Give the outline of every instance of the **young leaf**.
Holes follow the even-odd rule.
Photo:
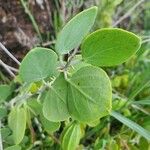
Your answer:
[[[6,100],[7,98],[12,92],[11,86],[7,85],[0,85],[0,103]]]
[[[111,107],[111,102],[112,94],[110,81],[108,77],[105,72],[101,69],[97,67],[89,66],[87,66],[80,69],[75,73],[73,75],[70,80],[69,78],[68,80],[69,84],[68,88],[68,99],[67,101],[68,105],[68,109],[71,116],[72,117],[76,120],[87,123],[92,122],[100,118],[109,114]]]
[[[55,52],[49,49],[37,47],[37,48],[32,49],[25,57],[22,62],[20,68],[19,72],[22,80],[26,82],[33,82],[41,80],[54,75],[56,70],[57,58],[57,56]]]
[[[81,47],[83,60],[93,65],[98,66],[112,66],[120,64],[124,62],[134,54],[140,47],[140,39],[134,34],[130,32],[120,29],[115,28],[113,29],[109,28],[111,29],[101,29],[91,34],[84,40],[82,45]]]
[[[60,126],[60,122],[52,122],[48,120],[42,115],[41,114],[40,119],[42,124],[45,131],[49,133],[52,133],[58,130]]]
[[[79,143],[81,137],[81,133],[80,124],[76,123],[78,122],[73,122],[73,123],[66,127],[66,128],[62,134],[62,136],[61,145],[63,150],[75,150],[77,147]]]
[[[13,108],[10,113],[8,119],[8,123],[10,128],[13,132],[13,139],[15,144],[19,144],[22,140],[24,136],[26,127],[26,113],[24,109],[25,108]]]
[[[147,130],[146,130],[142,127],[136,123],[131,120],[130,120],[122,115],[114,111],[112,111],[111,116],[112,116],[121,122],[125,125],[127,126],[138,133],[149,141],[150,141],[150,132]]]
[[[97,11],[97,6],[96,8],[95,6],[83,11],[70,20],[65,26],[62,30],[58,36],[56,44],[56,51],[57,49],[58,53],[65,54],[69,52],[71,50],[77,47],[81,42],[85,36],[89,31],[93,25],[96,17]]]
[[[67,120],[65,119],[69,118],[69,115],[68,110],[66,102],[67,98],[67,83],[64,78],[64,76],[65,75],[61,74],[60,75],[54,82],[51,88],[48,92],[43,104],[43,113],[44,117],[48,119],[50,121],[57,122]]]

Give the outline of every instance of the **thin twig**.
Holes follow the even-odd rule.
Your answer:
[[[61,2],[61,11],[63,24],[65,24],[66,20],[66,5],[65,7],[66,3],[65,5],[65,0],[61,0],[60,4]]]
[[[15,36],[20,44],[27,47],[31,49],[33,47],[34,47],[35,44],[38,44],[34,42],[36,41],[32,41],[34,40],[30,38],[21,28],[17,26],[17,28],[15,32],[14,33]]]
[[[36,141],[36,136],[35,138],[36,135],[34,129],[32,125],[31,119],[31,115],[29,111],[32,110],[28,105],[27,108],[28,106],[27,112],[29,116],[29,120],[28,118],[27,124],[29,128],[31,136],[31,140],[32,144]]]
[[[0,61],[0,65],[13,77],[15,77],[15,75],[5,63],[1,60]]]
[[[19,70],[13,67],[6,64],[9,69],[15,72],[19,72]]]
[[[0,150],[3,150],[2,140],[1,131],[1,119],[0,121]]]
[[[52,26],[52,17],[50,7],[49,2],[50,1],[46,0],[45,1],[47,12],[49,18],[49,22]]]
[[[138,105],[132,104],[131,106],[136,109],[139,110],[147,115],[149,115],[150,117],[150,113],[146,110],[145,109]]]
[[[3,62],[9,69],[15,72],[19,72],[19,70],[11,66],[10,66]],[[1,61],[2,61],[2,60],[1,59]]]
[[[14,104],[18,102],[20,102],[22,105],[23,101],[24,101],[28,99],[34,95],[30,93],[24,93],[26,94],[16,96],[15,98],[11,99],[9,103],[6,105],[9,107],[13,107]]]
[[[145,38],[150,38],[150,35],[141,35],[140,34],[141,38],[145,39],[143,38],[147,39]]]
[[[50,41],[43,43],[42,42],[42,46],[45,46],[43,47],[48,46],[52,44],[55,44],[56,43],[55,39],[54,41]]]
[[[117,26],[119,24],[125,19],[130,16],[130,15],[136,8],[142,4],[145,0],[141,0],[135,4],[131,9],[129,9],[127,13],[126,13],[113,24],[113,27]]]
[[[34,28],[38,35],[41,41],[42,43],[43,41],[42,36],[39,29],[37,22],[36,23],[35,19],[28,8],[26,2],[24,0],[20,0],[23,7],[25,11],[25,12],[29,17],[32,23]]]
[[[59,141],[60,140],[56,138],[53,134],[49,134],[49,135],[54,141],[56,143],[60,145],[62,143]]]
[[[150,42],[150,39],[146,39],[142,41],[142,44],[149,42]]]
[[[29,92],[30,93],[25,93],[17,96],[10,100],[8,104],[6,105],[9,107],[13,107],[13,105],[18,102],[19,102],[19,106],[20,105],[25,101],[32,97],[33,96],[38,95],[36,94],[41,95],[43,93],[46,88],[51,88],[46,84],[45,84],[42,86],[41,87],[36,93],[33,93],[33,94]],[[49,85],[53,83],[55,79],[50,82],[49,81]]]
[[[0,42],[0,48],[11,58],[19,65],[20,65],[20,62],[8,51],[4,45]]]
[[[35,116],[34,121],[36,125],[37,126],[42,138],[45,139],[45,136],[42,129],[41,124],[37,118]]]

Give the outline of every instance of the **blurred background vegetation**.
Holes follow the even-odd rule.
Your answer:
[[[10,0],[0,0],[0,40],[10,51],[17,59],[22,60],[22,59],[28,51],[34,47],[39,46],[48,47],[54,49],[55,40],[59,32],[67,21],[80,11],[94,5],[98,6],[98,13],[96,21],[92,30],[108,27],[119,27],[135,33],[142,38],[142,46],[135,56],[134,56],[127,62],[119,66],[111,68],[104,68],[111,79],[113,88],[113,110],[117,110],[125,116],[134,121],[146,129],[150,131],[150,55],[150,0]],[[99,122],[85,128],[85,132],[78,149],[93,150],[150,150],[150,143],[138,134],[110,116],[102,119]],[[41,142],[37,143],[32,147],[27,135],[22,142],[23,149],[36,149],[34,150],[43,149],[43,150],[50,149],[57,149],[57,139],[55,139],[59,133],[54,133],[54,136],[48,136],[44,139],[41,139],[39,130],[36,132],[37,139]],[[0,66],[0,83],[9,84],[13,78]],[[0,50],[0,59],[8,65],[17,68],[17,66],[12,61],[4,52]],[[5,145],[11,145],[8,128],[3,128],[2,135]],[[4,111],[4,107],[0,105],[0,117],[4,119],[7,114],[7,110]]]

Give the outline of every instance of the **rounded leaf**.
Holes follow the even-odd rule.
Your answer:
[[[57,41],[55,46],[57,51],[62,54],[66,54],[67,53],[71,50],[77,47],[81,42],[85,36],[89,31],[93,25],[96,17],[97,11],[97,7],[93,6],[95,7],[92,7],[83,11],[74,17],[66,24],[62,30],[58,35]]]
[[[46,97],[43,104],[43,113],[44,117],[48,119],[50,121],[56,122],[63,121],[69,118],[70,115],[69,114],[67,106],[67,83],[64,78],[64,76],[65,75],[61,74],[60,75],[54,82],[52,86],[47,93]]]
[[[68,88],[68,101],[67,99],[69,114],[70,112],[71,117],[76,120],[87,123],[95,121],[104,116],[108,115],[111,109],[111,105],[112,93],[110,81],[106,73],[101,69],[97,67],[91,66],[87,66],[80,69],[75,73],[73,75],[70,80],[67,81],[71,84],[69,84]]]
[[[26,82],[33,82],[41,80],[54,75],[56,71],[57,59],[57,54],[53,51],[49,49],[37,47],[37,48],[32,49],[25,57],[22,62],[20,68],[19,73],[22,80]]]
[[[110,28],[108,29],[101,29],[94,32],[88,36],[87,37],[83,42],[82,46],[81,47],[83,60],[93,65],[98,66],[112,66],[120,64],[124,62],[129,58],[139,49],[141,44],[140,39],[139,37],[132,33],[121,29],[113,28],[115,29]]]

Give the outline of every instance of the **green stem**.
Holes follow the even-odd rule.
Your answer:
[[[37,22],[36,23],[35,19],[28,8],[26,2],[24,0],[20,0],[22,5],[25,10],[25,11],[28,15],[32,23],[34,28],[38,35],[41,41],[42,43],[43,41],[42,36],[39,29]]]

